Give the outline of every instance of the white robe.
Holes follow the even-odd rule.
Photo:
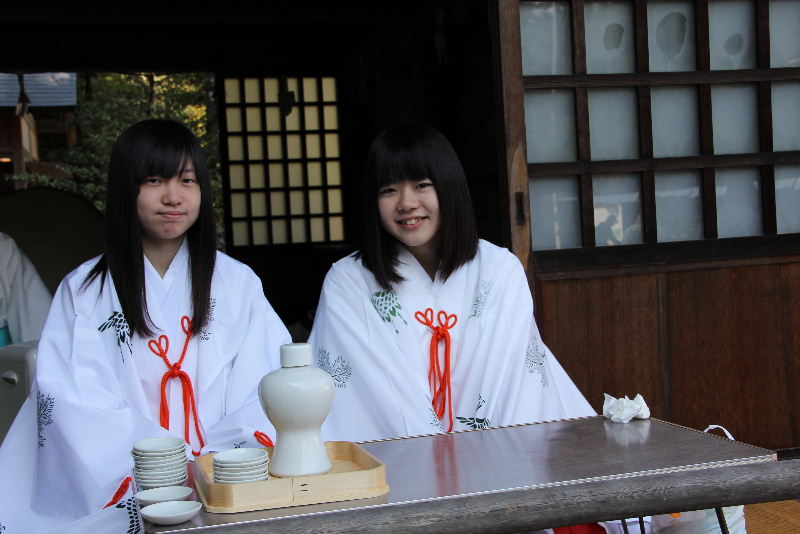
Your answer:
[[[99,278],[85,290],[79,289],[96,258],[75,269],[60,285],[38,347],[36,383],[0,449],[0,472],[4,481],[0,509],[0,530],[5,534],[20,532],[143,532],[133,497],[133,484],[117,505],[104,509],[124,479],[132,474],[131,447],[142,438],[171,435],[184,438],[184,412],[180,380],[169,380],[170,430],[163,429],[159,424],[160,382],[167,368],[165,362],[149,350],[145,337],[131,336],[110,277],[101,294]],[[259,446],[253,435],[258,429],[274,437],[274,431],[259,405],[257,388],[260,378],[279,366],[279,346],[290,341],[288,332],[264,296],[260,280],[251,269],[219,252],[212,283],[210,320],[203,332],[192,337],[182,368],[191,377],[205,443],[203,453],[243,446]],[[161,334],[169,336],[168,358],[174,363],[179,359],[186,337],[181,327],[181,317],[192,312],[187,246],[183,244],[163,279],[145,258],[146,289],[149,314]],[[190,431],[192,449],[200,449],[193,422]]]
[[[0,232],[0,329],[7,328],[11,343],[17,343],[39,339],[51,303],[52,297],[31,262],[22,252],[10,236]]]
[[[400,251],[398,273],[406,280],[385,293],[370,272],[352,254],[334,264],[326,276],[310,339],[314,349],[316,365],[331,374],[337,387],[332,409],[323,426],[323,439],[361,441],[442,432],[450,426],[448,413],[440,420],[432,409],[432,396],[428,378],[432,330],[415,319],[415,312],[432,308],[435,318],[440,310],[457,316],[457,323],[450,329],[454,431],[592,415],[596,414],[541,339],[534,317],[532,299],[522,265],[509,251],[481,240],[476,258],[454,272],[445,282],[431,280],[418,261],[404,248]],[[445,351],[444,342],[439,342],[439,359],[443,362]]]

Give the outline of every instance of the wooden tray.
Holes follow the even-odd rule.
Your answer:
[[[350,442],[325,442],[333,465],[332,469],[326,474],[301,477],[279,477],[271,476],[270,480],[236,484],[215,483],[213,477],[213,454],[201,456],[195,462],[195,487],[206,511],[213,513],[232,513],[375,497],[389,492],[389,487],[386,481],[386,466],[357,444]],[[271,458],[273,448],[267,448]]]

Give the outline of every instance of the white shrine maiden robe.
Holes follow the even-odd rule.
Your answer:
[[[39,339],[52,299],[50,294],[30,260],[25,256],[10,236],[0,232],[0,329],[7,328],[10,339],[9,343],[17,343]]]
[[[398,273],[406,280],[385,292],[360,260],[351,255],[335,263],[326,276],[310,340],[314,348],[316,365],[332,374],[336,388],[332,410],[322,427],[325,440],[361,441],[444,432],[449,426],[448,412],[440,421],[432,407],[432,396],[428,378],[432,330],[415,319],[415,312],[432,308],[436,326],[440,310],[457,316],[456,324],[450,330],[454,431],[594,415],[596,414],[541,339],[534,319],[532,299],[522,265],[509,251],[481,240],[476,258],[455,271],[446,281],[432,281],[417,260],[403,247],[399,255]],[[439,343],[439,360],[444,362],[444,342]]]
[[[96,261],[95,257],[68,275],[59,287],[38,347],[36,380],[31,393],[0,449],[0,472],[4,481],[0,506],[0,532],[143,532],[131,485],[118,504],[104,509],[126,477],[132,476],[133,461],[130,452],[134,443],[143,438],[172,435],[183,438],[185,433],[182,388],[179,378],[168,381],[170,420],[169,431],[160,426],[161,378],[167,370],[166,362],[148,349],[148,339],[130,333],[110,277],[101,294],[99,278],[84,291],[79,288]],[[291,341],[287,330],[264,296],[260,280],[250,268],[219,252],[212,282],[210,318],[203,332],[192,337],[181,368],[191,377],[205,445],[202,454],[243,446],[259,446],[253,432],[261,430],[274,438],[274,431],[258,402],[257,385],[263,376],[279,366],[279,346]],[[168,359],[173,363],[179,361],[186,337],[181,326],[181,317],[191,313],[191,293],[187,246],[184,242],[163,279],[145,258],[146,290],[149,314],[157,328],[156,338],[163,333],[169,337]],[[200,450],[192,416],[190,420],[191,449]]]

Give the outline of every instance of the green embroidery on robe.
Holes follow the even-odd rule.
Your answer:
[[[377,291],[371,297],[371,301],[376,311],[383,321],[391,324],[394,328],[395,332],[399,334],[398,327],[394,320],[399,318],[406,325],[408,324],[402,316],[403,310],[395,291]]]
[[[491,427],[491,423],[489,418],[481,418],[477,417],[477,411],[485,405],[485,401],[480,394],[475,411],[476,412],[475,417],[456,417],[456,420],[472,429],[483,429]]]

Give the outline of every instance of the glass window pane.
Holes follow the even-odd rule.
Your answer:
[[[792,81],[788,82],[772,82],[772,89],[773,148],[777,151],[792,150],[800,150],[800,82]]]
[[[640,179],[639,174],[619,174],[615,175],[595,175],[592,180],[594,213],[595,235],[596,245],[600,246],[643,243],[643,234],[641,220]]]
[[[247,107],[246,112],[247,130],[252,132],[253,131],[259,131],[262,129],[261,116],[261,107]]]
[[[277,78],[265,78],[264,82],[265,102],[273,103],[277,103],[279,99],[279,84]]]
[[[311,226],[311,242],[320,242],[325,241],[325,226],[324,219],[320,217],[315,217],[310,220]]]
[[[317,94],[317,82],[316,78],[303,78],[303,102],[313,102],[318,99]]]
[[[649,62],[651,72],[690,71],[695,69],[695,31],[694,2],[688,1],[660,1],[647,3]]]
[[[233,241],[234,246],[245,246],[249,244],[248,226],[246,222],[242,221],[237,221],[232,224]]]
[[[260,84],[258,79],[253,78],[249,78],[244,80],[244,84],[245,100],[246,103],[257,103],[261,101]]]
[[[748,69],[756,67],[755,54],[755,17],[753,4],[752,0],[718,0],[709,2],[709,30],[710,64],[712,70],[723,70]]]
[[[320,157],[320,136],[316,134],[310,134],[306,136],[306,156],[309,158],[316,158]]]
[[[304,185],[303,178],[303,171],[301,163],[292,163],[288,165],[289,183],[289,187],[301,187]]]
[[[267,137],[267,145],[268,155],[269,159],[273,160],[278,159],[283,159],[282,138],[278,135],[271,135]]]
[[[770,0],[769,4],[770,46],[770,64],[772,68],[785,67],[800,67],[800,26],[800,3],[796,0]]]
[[[800,232],[800,165],[793,165],[789,166],[775,166],[775,176],[777,225],[778,233],[795,233]]]
[[[286,129],[291,131],[295,131],[300,130],[300,109],[297,105],[291,108],[289,115],[285,116],[285,121]]]
[[[303,243],[307,242],[306,231],[306,225],[304,219],[292,219],[291,223],[292,233],[292,243]]]
[[[715,154],[733,154],[753,152],[757,152],[759,147],[758,138],[757,95],[755,84],[716,84],[711,86],[712,106],[713,141]]]
[[[232,132],[240,132],[242,129],[241,113],[241,109],[237,107],[238,108],[227,108],[226,113],[227,131]]]
[[[694,240],[702,239],[704,227],[702,205],[700,194],[700,173],[696,171],[676,171],[672,172],[661,172],[655,173],[657,236],[659,242]]]
[[[317,162],[309,162],[306,168],[307,169],[308,185],[311,186],[319,186],[323,185],[322,176],[322,168],[321,163]]]
[[[267,131],[281,131],[280,112],[278,107],[267,107],[266,111]]]
[[[324,208],[323,199],[323,192],[320,190],[311,190],[308,192],[309,206],[309,213],[314,214],[321,214],[325,212]]]
[[[327,173],[327,181],[328,185],[341,185],[341,174],[340,165],[339,161],[330,161],[326,163]]]
[[[758,168],[721,168],[716,170],[716,194],[718,235],[720,238],[731,237],[760,235],[762,231]]]
[[[628,159],[639,158],[636,90],[632,88],[589,89],[588,98],[591,156],[593,160]]]
[[[331,134],[325,134],[324,138],[325,140],[325,149],[326,157],[339,157],[339,138],[337,133],[333,133]]]
[[[263,217],[267,215],[266,193],[252,193],[250,198],[251,202],[251,215],[254,217]]]
[[[581,246],[581,232],[578,178],[569,176],[559,177],[538,177],[529,181],[529,189],[531,208],[532,247],[537,250],[576,248]]]
[[[287,222],[284,220],[272,220],[272,240],[273,244],[283,244],[288,243],[288,231]]]
[[[325,106],[323,110],[324,118],[324,125],[325,129],[338,129],[338,117],[337,108],[334,106]]]
[[[253,159],[263,159],[263,145],[261,136],[248,136],[248,158],[252,160]]]
[[[522,54],[522,63],[523,75],[544,75],[569,74],[573,72],[572,64],[571,27],[569,2],[563,1],[555,2],[527,2],[520,5],[520,23]]]
[[[239,136],[228,136],[228,155],[230,160],[243,160],[243,149],[242,138]]]
[[[229,167],[230,181],[230,185],[231,189],[241,189],[245,188],[245,184],[244,165],[232,165]]]
[[[319,125],[318,108],[315,106],[305,107],[304,113],[305,117],[305,128],[308,130],[314,130],[319,129]]]
[[[699,131],[696,89],[691,86],[653,86],[651,90],[651,108],[653,139],[653,157],[675,157],[695,155],[699,154]]]
[[[246,193],[235,193],[231,195],[231,217],[246,217],[247,215],[246,201],[247,197]]]
[[[225,95],[224,97],[226,103],[240,103],[240,92],[239,79],[227,78],[224,82],[224,91]]]
[[[305,195],[303,191],[290,191],[290,213],[293,215],[301,215],[305,214]]]
[[[270,187],[274,188],[279,187],[284,187],[285,182],[284,179],[284,172],[283,165],[279,164],[269,164],[269,183]]]
[[[250,165],[250,184],[251,188],[261,188],[265,187],[264,166],[260,164],[256,164],[254,165]]]
[[[632,3],[628,1],[589,0],[585,4],[585,32],[587,73],[626,73],[635,71],[633,11]]]
[[[526,91],[524,96],[528,162],[544,162],[575,161],[577,157],[575,125],[574,94],[571,89],[555,89],[553,90],[536,90]]]
[[[265,245],[269,244],[267,222],[262,220],[252,222],[253,245]]]
[[[332,102],[336,101],[337,97],[336,88],[336,82],[335,78],[322,78],[322,86],[323,100],[327,102]]]
[[[286,215],[286,208],[285,204],[286,192],[277,191],[270,194],[270,210],[273,216],[281,216]]]
[[[330,217],[329,220],[329,225],[331,234],[329,239],[332,241],[344,241],[344,226],[343,217]]]
[[[339,189],[329,189],[328,192],[328,213],[341,213],[343,210],[341,190]]]
[[[287,157],[290,159],[299,159],[302,157],[301,150],[301,139],[300,135],[288,135],[286,139],[287,149]]]

